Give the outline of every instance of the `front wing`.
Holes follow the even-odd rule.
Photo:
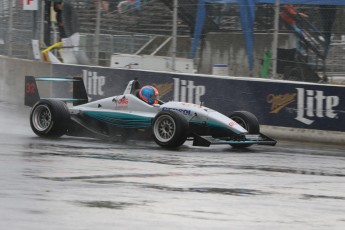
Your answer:
[[[276,145],[277,141],[265,135],[260,133],[261,134],[250,134],[244,135],[244,137],[240,139],[233,138],[229,137],[220,138],[216,138],[209,136],[202,136],[196,135],[194,134],[193,142],[193,146],[198,146],[209,147],[210,145],[214,145],[227,144],[235,146],[258,144],[259,145],[269,145],[273,146]]]

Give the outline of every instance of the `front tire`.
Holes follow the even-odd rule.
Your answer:
[[[189,125],[185,117],[181,113],[174,111],[160,111],[154,119],[152,129],[154,141],[159,145],[165,148],[176,148],[182,145],[186,141],[188,134]]]
[[[67,133],[67,128],[70,118],[70,114],[68,109],[65,103],[61,101],[48,99],[42,99],[36,103],[33,107],[30,114],[30,124],[33,131],[36,135],[43,137],[59,137]]]
[[[259,134],[260,132],[260,125],[255,115],[247,111],[235,111],[229,115],[229,119],[230,118],[241,126],[248,131],[248,134]],[[253,144],[231,144],[232,147],[237,148],[243,148],[251,146]]]

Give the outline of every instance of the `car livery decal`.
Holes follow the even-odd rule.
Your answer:
[[[190,121],[190,123],[194,123],[193,124],[205,126],[209,128],[214,128],[221,129],[229,131],[229,127],[219,123],[211,121],[194,120],[192,121]]]
[[[164,107],[161,109],[166,111],[167,110],[171,110],[179,112],[183,114],[184,115],[190,115],[191,113],[191,111],[186,109],[180,109],[174,108]]]
[[[119,113],[115,112],[85,111],[83,114],[90,117],[102,122],[104,122],[120,128],[147,128],[151,127],[151,123],[152,119],[151,117],[142,116],[130,114]]]
[[[207,122],[208,126],[219,129],[229,130],[229,127],[224,125],[217,122],[211,121],[209,121]]]

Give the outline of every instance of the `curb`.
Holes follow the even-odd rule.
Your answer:
[[[278,140],[283,140],[303,142],[309,142],[321,144],[328,144],[341,145],[345,147],[345,132],[329,131],[309,129],[302,129],[285,127],[269,126],[261,125],[261,132],[269,136],[274,139]]]

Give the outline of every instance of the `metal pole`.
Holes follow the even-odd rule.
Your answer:
[[[95,31],[94,46],[95,58],[94,60],[96,65],[100,64],[99,63],[99,49],[100,37],[100,33],[101,15],[101,0],[98,0],[97,3],[97,11],[96,26]]]
[[[33,38],[31,39],[38,39],[39,35],[38,37],[39,32],[38,34],[37,29],[37,22],[38,24],[37,19],[37,11],[33,11],[33,17],[32,26],[33,30],[32,28],[33,34]]]
[[[44,43],[44,34],[45,22],[44,18],[45,20],[45,1],[40,1],[41,3],[40,14],[41,12],[40,17],[41,22],[40,27],[40,39],[41,43]]]
[[[174,0],[173,11],[173,20],[172,37],[172,71],[175,72],[176,70],[176,59],[177,41],[177,27],[178,5],[178,0]]]
[[[51,17],[50,13],[51,5],[52,5],[51,1],[45,0],[44,13],[43,11],[44,23],[44,32],[43,30],[44,38],[44,43],[47,47],[51,45],[51,25],[52,27],[51,21]],[[54,43],[55,45],[55,42]]]
[[[8,32],[8,51],[7,55],[10,56],[12,56],[12,38],[13,16],[13,0],[9,0],[9,20],[8,27],[9,25]]]
[[[272,77],[273,79],[276,78],[277,66],[277,54],[278,42],[279,24],[280,3],[280,0],[275,0],[275,7],[274,26],[274,30],[272,48]]]

